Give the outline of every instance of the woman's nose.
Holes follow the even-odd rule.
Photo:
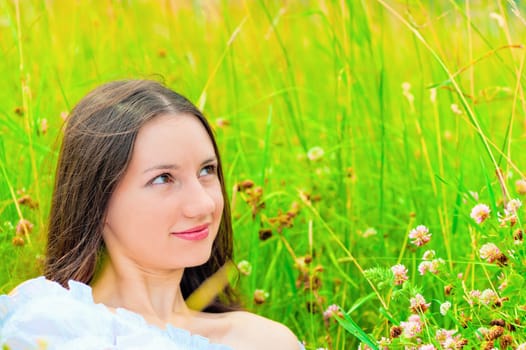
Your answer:
[[[211,192],[216,190],[215,188],[209,189],[204,186],[197,180],[189,184],[188,185],[186,191],[185,189],[184,202],[182,208],[183,215],[187,217],[193,218],[210,215],[214,213],[216,206],[213,195]]]

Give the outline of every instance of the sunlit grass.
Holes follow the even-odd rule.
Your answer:
[[[513,347],[526,342],[524,334],[526,298],[523,294],[526,257],[522,240],[513,238],[523,226],[524,206],[518,209],[516,225],[501,227],[497,217],[511,198],[525,198],[518,182],[525,177],[526,110],[524,73],[526,28],[524,7],[515,9],[512,1],[479,2],[367,1],[316,2],[248,1],[80,2],[0,1],[0,124],[0,292],[6,292],[25,279],[39,274],[54,170],[63,115],[90,89],[109,80],[133,77],[160,79],[198,104],[213,123],[224,160],[233,208],[237,263],[246,260],[252,267],[250,275],[241,274],[237,282],[249,309],[287,324],[309,348],[351,349],[361,341],[391,337],[392,327],[408,321],[410,301],[418,292],[432,305],[422,317],[428,326],[421,336],[423,343],[439,346],[434,331],[439,328],[457,329],[471,347],[482,348],[489,340],[477,339],[477,329],[498,317],[518,330],[504,333],[513,337]],[[490,289],[509,299],[499,307],[467,303],[469,291]],[[439,274],[418,274],[423,253],[430,248],[444,261]],[[496,243],[508,259],[506,267],[480,259],[480,248],[487,242]],[[418,225],[425,225],[433,235],[424,248],[413,245],[407,234]],[[478,226],[469,215],[477,203],[488,204],[491,217]],[[402,263],[408,270],[407,282],[395,286],[390,267]],[[347,315],[338,322],[322,316],[330,304],[338,304]],[[16,234],[16,225],[23,217],[35,225],[30,234]],[[439,307],[446,300],[453,302],[449,314],[441,316]],[[395,338],[393,348],[411,344],[415,339]],[[254,184],[238,191],[239,184],[248,179]]]

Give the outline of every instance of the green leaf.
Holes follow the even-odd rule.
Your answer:
[[[375,341],[357,325],[347,313],[341,313],[342,317],[336,317],[337,322],[347,331],[357,338],[363,343],[367,345],[373,350],[377,350],[379,349]]]

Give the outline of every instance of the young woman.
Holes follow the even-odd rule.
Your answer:
[[[232,258],[232,228],[220,157],[210,126],[201,112],[184,97],[153,81],[133,80],[112,82],[93,90],[75,107],[68,118],[58,163],[50,216],[45,276],[24,282],[7,296],[0,296],[0,345],[6,345],[11,349],[200,349],[204,350],[251,349],[296,350],[302,348],[293,334],[283,325],[238,309],[236,294],[228,285],[202,310],[193,310],[186,303],[187,297]]]

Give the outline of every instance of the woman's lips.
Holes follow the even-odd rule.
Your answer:
[[[182,239],[189,240],[193,241],[202,240],[208,237],[209,231],[209,226],[210,225],[206,224],[205,225],[201,225],[190,229],[188,230],[177,232],[173,232],[172,234],[177,237]]]

